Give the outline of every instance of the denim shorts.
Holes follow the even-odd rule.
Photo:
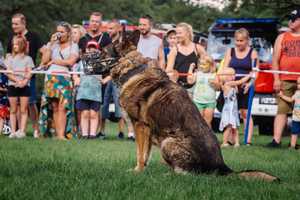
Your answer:
[[[83,99],[81,99],[76,101],[76,109],[79,110],[93,110],[97,112],[100,110],[101,103],[96,101],[89,100]]]
[[[298,121],[292,121],[292,129],[291,127],[292,131],[291,129],[292,134],[299,135],[300,133],[300,122]]]

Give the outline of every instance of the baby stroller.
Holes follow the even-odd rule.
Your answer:
[[[5,120],[4,123],[2,131],[2,135],[3,134],[7,136],[10,135],[11,131],[11,126],[10,128],[9,120]]]
[[[11,129],[9,119],[9,108],[6,106],[0,105],[0,116],[3,120],[4,119],[3,127],[2,132],[3,134],[7,136],[11,133]]]
[[[0,119],[1,117],[4,121],[3,124],[3,128],[2,132],[4,135],[8,135],[11,133],[11,129],[9,119],[9,103],[6,90],[8,81],[8,77],[6,75],[2,74],[0,74]],[[3,64],[2,62],[1,64],[1,58],[0,60],[0,69]]]

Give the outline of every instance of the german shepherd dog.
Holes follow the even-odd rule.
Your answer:
[[[136,136],[137,163],[134,170],[139,172],[144,170],[148,162],[152,144],[159,146],[163,160],[176,172],[181,173],[191,172],[194,173],[216,173],[222,175],[227,175],[235,173],[224,162],[218,141],[214,133],[208,126],[191,100],[186,90],[170,80],[165,72],[146,59],[131,46],[129,52],[119,59],[116,65],[112,68],[111,73],[112,79],[120,86],[120,103],[122,107],[128,114],[133,124]],[[254,177],[269,181],[279,180],[278,178],[261,171],[245,171],[237,174],[244,177]]]

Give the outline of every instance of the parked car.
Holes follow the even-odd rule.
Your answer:
[[[207,51],[214,59],[218,63],[223,59],[227,48],[234,47],[234,32],[238,29],[243,27],[249,31],[251,39],[250,44],[258,53],[260,61],[259,69],[271,69],[272,54],[273,50],[273,45],[278,34],[279,24],[279,20],[276,18],[223,18],[221,19],[217,19],[212,25],[209,30]],[[255,94],[252,106],[252,115],[255,125],[258,125],[259,133],[262,134],[273,134],[273,123],[277,110],[276,97],[275,99],[273,88],[273,75],[269,73],[265,73],[259,72],[256,79],[255,86]],[[215,112],[215,117],[213,123],[213,127],[215,131],[218,131],[220,113]]]

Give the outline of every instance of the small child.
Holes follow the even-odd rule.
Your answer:
[[[174,29],[169,29],[171,30],[167,31],[166,36],[166,40],[168,44],[169,45],[164,48],[165,61],[167,61],[168,57],[168,55],[170,52],[171,48],[176,46],[177,45],[176,30]]]
[[[240,125],[239,113],[238,109],[237,96],[238,88],[236,87],[246,82],[250,79],[250,75],[246,76],[239,80],[235,81],[235,70],[232,68],[224,68],[221,73],[225,75],[221,75],[222,86],[221,86],[224,96],[225,102],[222,110],[220,126],[219,128],[222,132],[225,128],[225,130],[223,134],[223,142],[221,146],[221,147],[225,147],[229,146],[228,139],[231,132],[232,136],[234,141],[234,147],[238,147],[240,146],[239,141],[239,135],[238,128]],[[247,88],[245,88],[244,92],[246,92]]]
[[[292,119],[292,131],[291,135],[290,148],[295,149],[299,149],[300,145],[297,144],[297,138],[299,133],[300,135],[300,76],[297,80],[297,89],[294,95],[291,97],[284,95],[282,91],[279,92],[279,97],[286,101],[290,103],[294,102],[294,105]]]
[[[96,134],[98,126],[99,118],[99,114],[101,103],[101,77],[98,75],[83,75],[79,76],[75,75],[73,77],[75,86],[79,86],[78,89],[76,99],[76,109],[81,112],[80,126],[82,135],[81,135],[83,139],[96,139]],[[96,42],[92,41],[87,44],[86,52],[90,52],[97,51],[98,47]],[[77,71],[83,71],[83,65],[81,61],[78,63],[78,67]]]
[[[26,136],[26,130],[28,115],[28,109],[30,93],[30,86],[29,88],[31,75],[30,70],[35,67],[32,59],[30,56],[26,55],[27,51],[27,41],[24,37],[20,36],[15,36],[13,39],[12,48],[13,50],[11,55],[8,55],[5,61],[8,70],[13,71],[13,73],[7,74],[9,80],[8,83],[8,87],[7,91],[10,107],[10,115],[11,133],[9,138],[22,138]],[[16,131],[17,125],[17,119],[18,99],[20,103],[20,124],[19,129],[20,130]]]
[[[193,72],[194,70],[195,64],[191,64],[188,74],[192,74],[193,75],[188,75],[187,80],[188,84],[194,84],[196,81],[195,87],[193,91],[193,101],[199,110],[201,115],[205,120],[210,128],[213,117],[214,112],[216,105],[216,89],[217,89],[215,69],[214,62],[212,58],[208,56],[206,56],[197,62],[200,70]]]

